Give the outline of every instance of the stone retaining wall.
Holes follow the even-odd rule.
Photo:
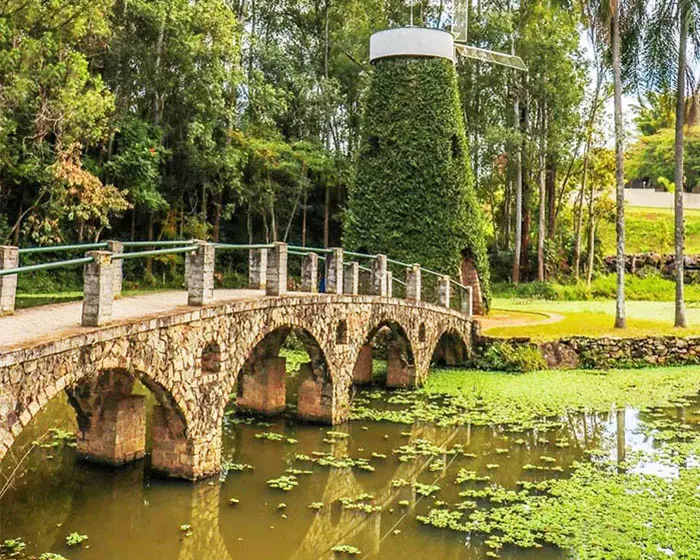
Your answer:
[[[642,275],[650,270],[657,271],[663,278],[673,279],[675,272],[675,255],[655,253],[643,253],[626,255],[626,271],[631,274],[636,275]],[[689,281],[700,281],[700,255],[687,255],[684,259],[684,265]],[[603,262],[605,272],[609,274],[616,273],[616,256],[610,256],[605,258]]]
[[[612,338],[570,337],[551,342],[533,343],[529,338],[516,338],[508,339],[481,337],[475,348],[483,352],[492,344],[505,342],[516,345],[532,345],[538,347],[550,369],[575,369],[579,368],[592,369],[629,368],[655,366],[700,365],[700,337],[652,336],[636,338]]]

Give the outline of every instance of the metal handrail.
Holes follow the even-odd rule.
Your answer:
[[[170,249],[158,249],[149,251],[145,251],[128,253],[116,253],[112,255],[112,260],[123,260],[157,256],[162,255],[177,254],[191,252],[197,249],[196,245],[191,245],[186,247],[178,247]]]
[[[194,241],[190,239],[191,240],[172,240],[150,241],[126,241],[122,242],[123,247],[127,248],[132,247],[136,248],[141,247],[163,247],[179,245],[185,245],[183,244],[191,245]]]
[[[242,245],[222,243],[215,243],[215,249],[236,250],[244,250],[265,249],[269,249],[274,248],[274,244],[254,244]]]
[[[292,245],[288,245],[288,250],[301,251],[305,252],[305,254],[313,252],[316,253],[327,254],[331,254],[334,250],[327,248],[323,248],[305,247]]]
[[[81,244],[50,246],[35,247],[21,248],[17,251],[20,255],[33,254],[67,251],[84,250],[90,250],[106,248],[108,247],[108,243],[104,242],[103,243]]]
[[[84,257],[80,258],[62,261],[32,265],[10,269],[0,270],[0,277],[21,274],[35,271],[53,269],[88,263],[93,261],[94,257]]]

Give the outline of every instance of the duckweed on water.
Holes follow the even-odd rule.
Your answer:
[[[268,486],[272,488],[279,489],[285,491],[290,491],[294,488],[298,486],[298,479],[293,475],[284,475],[275,479],[271,479],[267,481]]]

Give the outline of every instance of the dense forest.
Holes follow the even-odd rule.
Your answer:
[[[329,246],[341,243],[348,188],[354,182],[364,98],[372,69],[368,61],[369,36],[375,31],[409,23],[410,0],[6,0],[0,3],[0,241],[23,246],[107,239],[166,239],[201,238],[234,242],[285,240],[303,245]],[[477,60],[461,59],[456,67],[479,202],[488,216],[487,240],[497,278],[511,277],[514,250],[519,248],[521,278],[575,276],[594,269],[598,221],[611,219],[615,171],[614,154],[608,147],[612,126],[605,107],[612,94],[607,49],[593,29],[589,3],[488,0],[469,0],[469,44],[521,56],[529,68],[527,74]],[[413,6],[415,24],[449,29],[452,3],[423,0]],[[516,220],[516,185],[522,185],[522,220]]]

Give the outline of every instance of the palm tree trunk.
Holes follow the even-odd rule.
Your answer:
[[[615,327],[621,329],[626,328],[625,284],[625,219],[624,196],[623,124],[622,103],[621,54],[620,19],[620,0],[613,0],[612,37],[612,50],[614,85],[614,110],[615,132],[616,166],[616,222],[617,244],[617,289]]]
[[[676,122],[675,139],[675,251],[676,285],[675,327],[687,328],[684,297],[684,239],[685,233],[684,218],[684,135],[685,99],[685,81],[688,29],[688,3],[682,0],[679,4],[680,16],[680,39],[677,90]]]

